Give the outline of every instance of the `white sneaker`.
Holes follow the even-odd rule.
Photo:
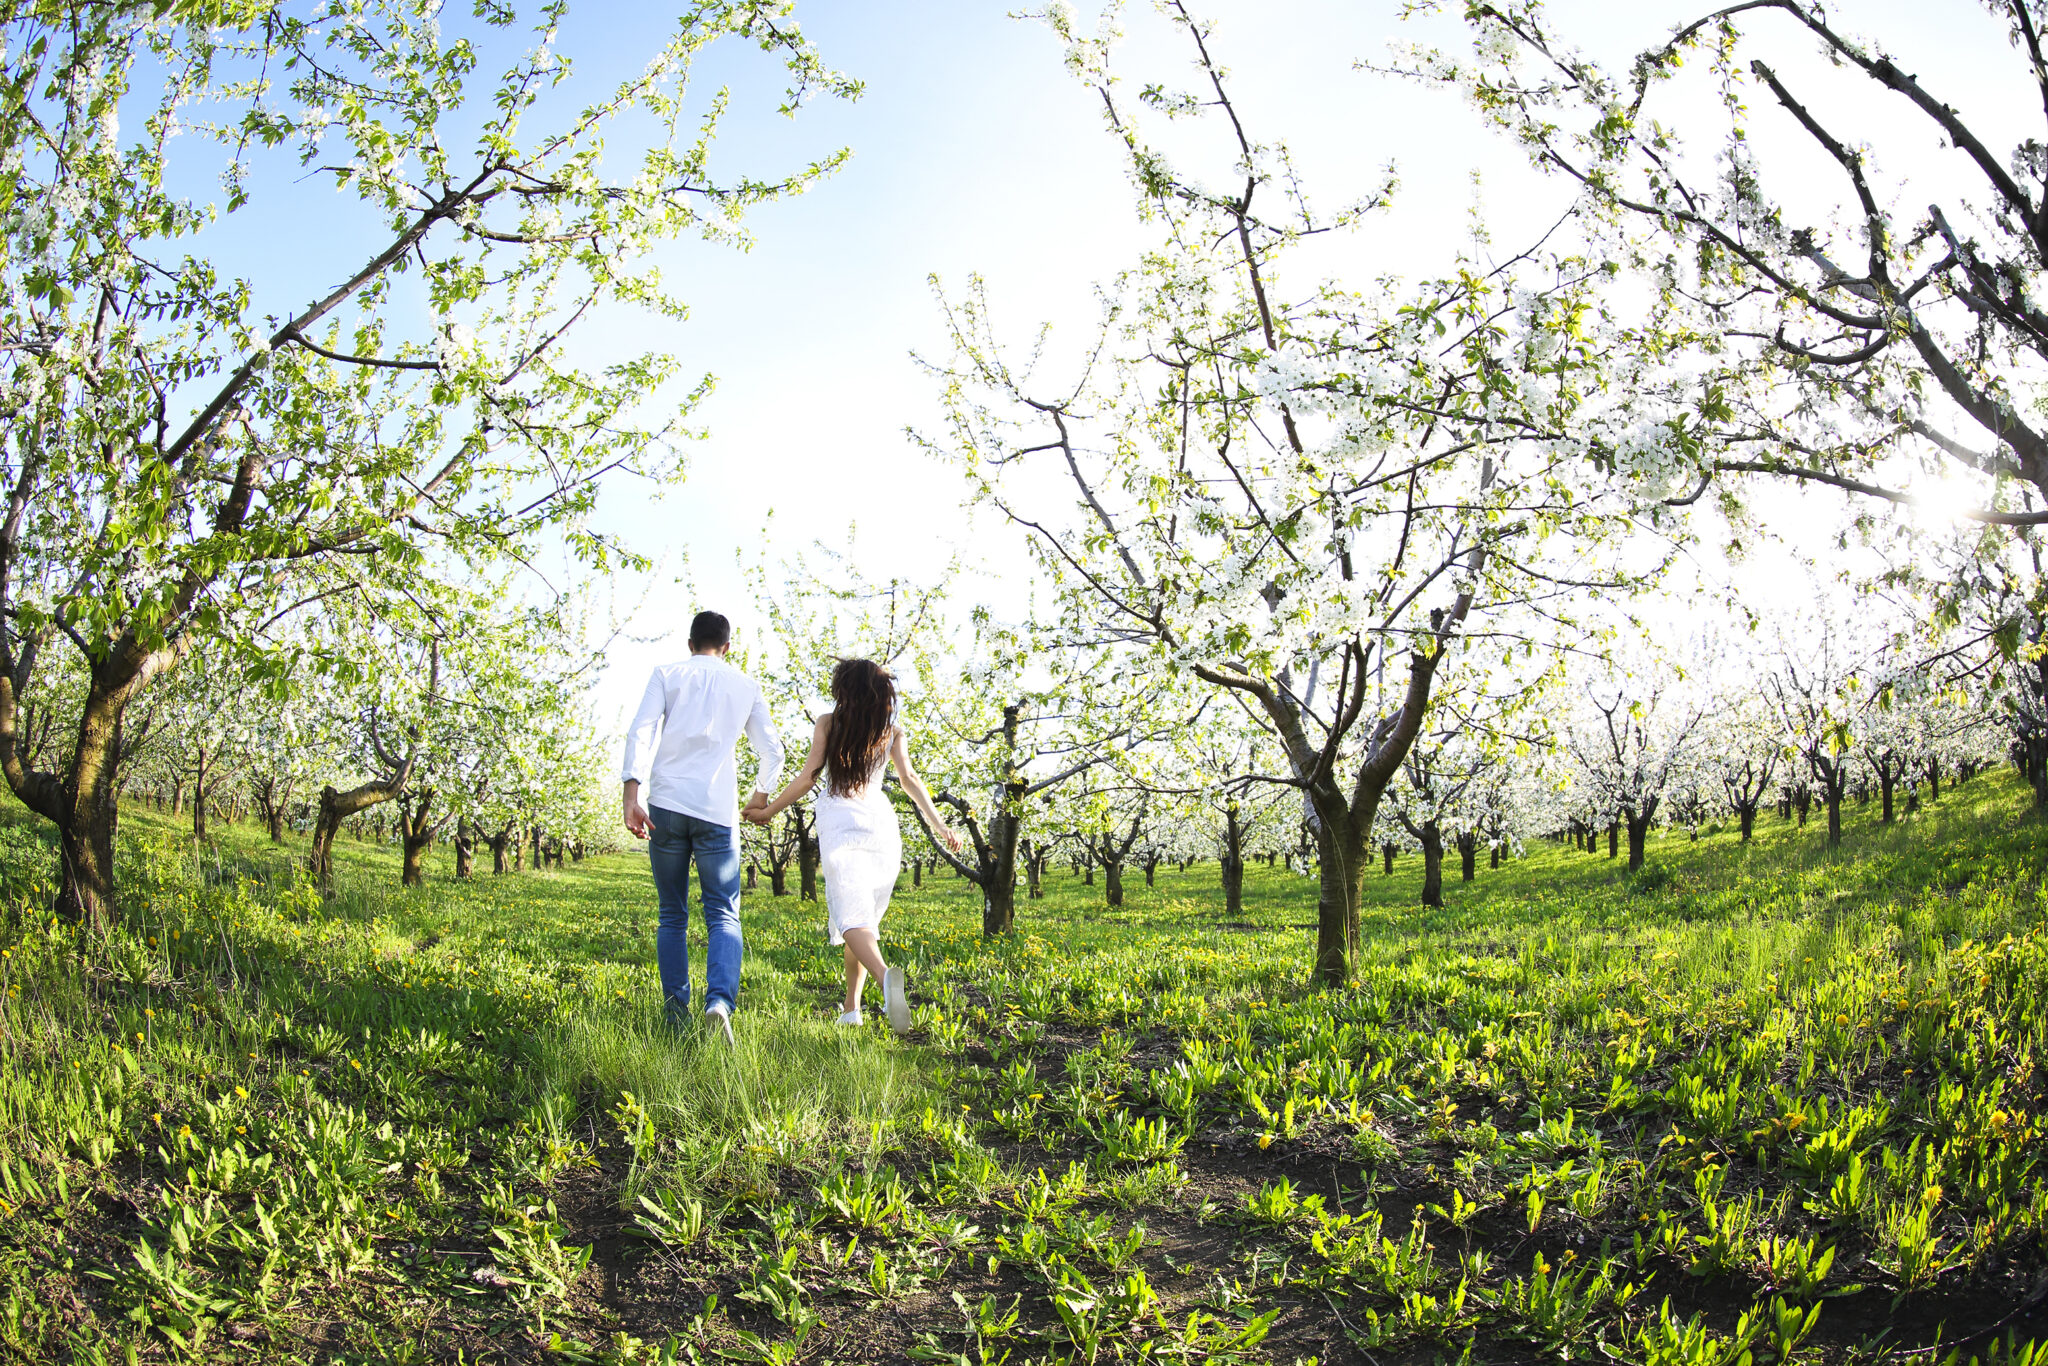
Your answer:
[[[833,1022],[835,1026],[858,1027],[863,1024],[863,1014],[857,1010],[841,1012]]]
[[[725,1043],[729,1046],[734,1045],[734,1036],[731,1024],[731,1006],[723,1000],[712,1001],[705,1011],[704,1020],[707,1027],[721,1034]]]
[[[901,967],[889,967],[885,973],[883,983],[886,1012],[892,1029],[898,1035],[906,1034],[910,1030],[911,1019],[907,996],[906,974]]]

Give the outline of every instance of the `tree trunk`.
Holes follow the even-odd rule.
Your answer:
[[[1940,762],[1938,758],[1932,758],[1927,761],[1926,770],[1926,776],[1929,788],[1929,801],[1938,801],[1940,797]]]
[[[1315,832],[1319,879],[1316,950],[1314,976],[1318,985],[1328,989],[1341,988],[1348,979],[1351,947],[1357,923],[1359,881],[1366,846],[1363,832],[1343,804],[1341,796],[1332,792],[1333,802],[1315,801],[1318,820]]]
[[[410,887],[422,886],[425,882],[423,863],[425,855],[432,843],[432,834],[417,835],[407,830],[402,836],[403,854],[401,884]]]
[[[754,862],[749,862],[746,867],[746,872],[744,889],[748,891],[754,891],[757,885],[758,864]]]
[[[55,909],[60,918],[102,932],[110,925],[117,910],[114,875],[114,852],[118,818],[116,785],[121,747],[123,696],[111,695],[103,680],[95,676],[88,691],[68,769],[63,776],[30,770],[21,761],[13,734],[14,714],[7,715],[7,732],[0,746],[8,756],[7,779],[21,801],[58,827],[61,879]]]
[[[1461,880],[1465,882],[1475,881],[1476,871],[1476,836],[1468,833],[1459,835],[1456,842],[1461,856]]]
[[[458,824],[453,843],[455,858],[455,876],[459,881],[472,879],[474,864],[474,835],[468,823],[466,819]]]
[[[1383,861],[1383,876],[1391,876],[1394,870],[1397,848],[1393,842],[1388,841],[1382,843],[1381,850]]]
[[[509,867],[507,852],[510,841],[509,832],[501,831],[494,835],[486,835],[485,840],[492,853],[493,875],[502,875],[508,872]]]
[[[1618,820],[1610,823],[1607,829],[1607,857],[1611,860],[1617,858],[1619,851],[1619,835],[1621,824]]]
[[[284,844],[283,830],[290,798],[290,787],[272,775],[265,775],[253,784],[253,794],[257,807],[264,819],[269,837],[273,843]]]
[[[1422,904],[1427,907],[1439,908],[1443,906],[1442,889],[1442,869],[1443,847],[1439,828],[1434,821],[1423,824],[1420,834],[1424,863],[1424,879],[1421,897]]]
[[[202,746],[197,752],[194,778],[192,788],[191,827],[194,839],[204,841],[208,834],[208,814],[210,785],[207,780],[211,772],[206,751]]]
[[[540,828],[536,825],[529,827],[527,841],[530,868],[539,872],[543,866],[542,851],[542,837]]]
[[[340,807],[340,794],[330,785],[323,788],[309,856],[309,868],[316,882],[324,888],[332,884],[332,846],[345,814]]]
[[[1083,881],[1085,886],[1094,886],[1094,861],[1086,860],[1083,865]]]
[[[819,843],[814,836],[806,831],[800,835],[798,855],[800,899],[815,902],[818,898]]]
[[[1737,808],[1740,830],[1740,842],[1746,843],[1752,840],[1754,822],[1757,808],[1753,805],[1744,805]]]
[[[1006,785],[1006,801],[1003,808],[991,815],[986,840],[987,850],[982,862],[979,884],[984,895],[983,934],[985,938],[1011,934],[1015,928],[1016,855],[1021,832],[1020,817],[1010,808],[1022,800],[1024,783],[1013,781]],[[1014,709],[1006,709],[1006,719],[1014,725]]]
[[[1226,851],[1220,862],[1222,884],[1226,901],[1226,913],[1234,917],[1242,914],[1242,899],[1244,875],[1244,864],[1242,859]]]
[[[1654,817],[1654,802],[1651,809],[1638,816],[1630,816],[1626,822],[1628,841],[1628,871],[1632,874],[1641,872],[1645,864],[1647,832]]]
[[[1896,779],[1890,768],[1886,766],[1879,768],[1878,774],[1881,791],[1881,824],[1891,824],[1894,819],[1894,791]]]
[[[911,859],[912,884],[914,889],[922,887],[922,869],[923,863],[922,859]]]
[[[787,864],[771,863],[769,869],[771,895],[777,897],[783,897],[787,895]]]
[[[114,824],[112,808],[93,803],[79,803],[72,808],[71,818],[59,827],[61,878],[56,914],[63,919],[103,932],[109,925],[116,908],[114,890]]]
[[[308,866],[316,881],[324,890],[331,886],[333,873],[332,848],[334,840],[346,820],[400,795],[394,784],[372,781],[342,793],[330,785],[322,789]]]
[[[1123,860],[1119,859],[1103,860],[1107,906],[1112,909],[1122,908],[1124,902],[1124,893],[1122,879]]]
[[[1155,886],[1155,873],[1160,860],[1155,857],[1146,859],[1144,864],[1146,887],[1151,888]]]
[[[401,885],[408,887],[417,887],[425,884],[424,858],[444,822],[430,820],[436,793],[430,787],[400,801],[398,824],[402,850]]]

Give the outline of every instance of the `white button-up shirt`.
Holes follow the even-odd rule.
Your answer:
[[[755,787],[774,792],[785,755],[758,684],[716,655],[706,653],[655,669],[627,734],[621,780],[639,782],[643,803],[730,827],[738,824],[735,745],[744,732],[760,764]]]

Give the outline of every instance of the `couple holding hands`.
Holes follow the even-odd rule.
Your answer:
[[[901,868],[901,838],[897,813],[883,786],[884,768],[893,763],[899,783],[937,837],[957,852],[962,842],[941,820],[909,759],[905,734],[895,724],[895,689],[889,672],[869,659],[842,659],[830,679],[834,709],[817,718],[807,759],[797,777],[771,800],[758,786],[743,810],[737,808],[735,746],[743,733],[755,752],[763,785],[779,777],[784,755],[758,684],[727,662],[731,625],[723,615],[706,610],[692,620],[689,657],[655,670],[627,734],[622,779],[625,826],[636,838],[647,839],[659,906],[657,956],[665,1004],[671,1014],[687,1013],[692,998],[687,943],[689,865],[696,864],[707,939],[705,1021],[731,1042],[743,947],[739,918],[740,856],[737,819],[764,826],[825,779],[814,806],[821,870],[825,878],[829,941],[845,948],[845,997],[836,1025],[858,1026],[866,977],[879,979],[889,1023],[899,1035],[909,1029],[910,1017],[904,969],[887,965],[879,952],[879,927]]]

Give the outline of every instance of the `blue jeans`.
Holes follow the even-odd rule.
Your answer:
[[[720,1000],[736,1008],[743,948],[739,914],[740,870],[739,844],[736,829],[656,806],[648,808],[650,861],[659,904],[657,955],[664,1001],[669,1012],[687,1012],[691,998],[688,934],[689,913],[688,882],[690,862],[696,861],[707,939],[705,1006]]]

